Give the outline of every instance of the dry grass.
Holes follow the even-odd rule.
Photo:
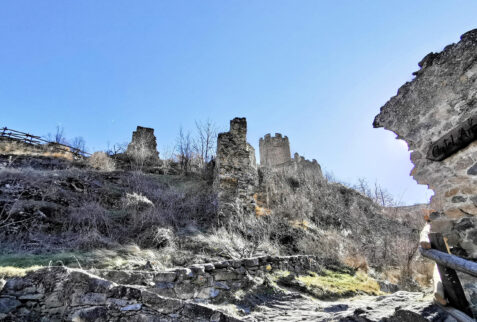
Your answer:
[[[28,272],[36,270],[42,268],[42,266],[34,266],[26,268],[22,268],[11,266],[7,266],[3,267],[0,267],[0,279],[2,278],[4,279],[17,277],[21,277],[25,276]]]
[[[312,272],[309,276],[299,276],[298,280],[304,282],[307,287],[313,289],[318,288],[326,292],[334,294],[339,297],[346,296],[351,293],[356,294],[363,293],[371,295],[377,295],[381,294],[380,287],[376,281],[363,272],[358,271],[355,275],[325,270],[323,276]]]

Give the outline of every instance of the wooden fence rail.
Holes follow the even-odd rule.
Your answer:
[[[439,264],[453,269],[470,275],[476,277],[477,277],[477,263],[466,260],[461,258],[457,256],[442,252],[435,249],[428,249],[428,250],[420,248],[420,252],[422,256],[432,260]]]
[[[66,144],[59,143],[46,140],[39,136],[37,136],[27,133],[15,130],[5,127],[0,128],[0,137],[4,137],[20,141],[29,144],[40,146],[40,145],[49,144],[57,151],[66,152],[72,153],[73,155],[80,156],[89,156],[89,153],[78,148],[73,147]]]
[[[448,253],[449,251],[446,241],[441,233],[429,233],[428,236],[431,248],[429,249],[419,248],[420,252],[423,256],[436,262],[444,292],[450,306],[459,310],[466,314],[471,318],[473,318],[473,314],[469,303],[466,298],[465,293],[458,276],[456,272],[457,271],[477,277],[477,263],[470,261]]]

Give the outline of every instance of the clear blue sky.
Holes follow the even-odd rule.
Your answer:
[[[448,44],[458,41],[460,34],[477,27],[477,1],[334,1],[259,0],[255,1],[118,1],[65,1],[5,0],[0,2],[0,125],[41,135],[53,132],[58,124],[64,126],[67,137],[83,136],[92,151],[106,148],[107,143],[128,141],[137,124],[155,128],[160,151],[173,147],[179,127],[193,129],[195,120],[211,119],[225,131],[229,120],[236,116],[248,117],[249,141],[258,149],[258,138],[269,132],[280,132],[289,136],[292,150],[318,162],[343,180],[353,182],[359,177],[377,180],[405,203],[426,202],[431,194],[424,186],[418,186],[409,175],[411,168],[407,146],[394,139],[393,133],[372,127],[372,122],[379,109],[418,68],[417,64],[428,52],[441,50]]]

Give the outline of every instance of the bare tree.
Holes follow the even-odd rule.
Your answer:
[[[56,127],[56,131],[54,134],[50,133],[49,133],[43,137],[48,141],[61,144],[67,144],[67,141],[65,136],[64,135],[64,128],[61,126],[57,125]]]
[[[194,140],[193,145],[194,152],[198,155],[203,166],[209,162],[214,157],[214,153],[216,148],[217,136],[217,128],[215,124],[208,118],[204,123],[200,122],[195,122],[197,134],[197,138]]]
[[[379,204],[383,207],[386,207],[393,206],[395,203],[393,196],[385,189],[380,185],[376,181],[374,185],[374,201]]]
[[[358,178],[358,183],[351,187],[371,199],[376,203],[383,207],[391,207],[396,205],[397,203],[393,196],[384,188],[376,181],[375,182],[372,190],[366,178]]]
[[[358,183],[352,187],[352,188],[356,190],[362,194],[369,197],[373,199],[373,197],[367,181],[365,178],[358,178]]]
[[[55,142],[61,144],[66,144],[67,142],[66,138],[64,135],[64,129],[61,125],[61,127],[58,125],[57,124],[56,131],[54,138]]]
[[[83,137],[75,137],[72,141],[71,146],[75,151],[73,152],[80,152],[78,153],[85,152],[86,148],[85,145],[86,147],[85,139],[84,141]]]
[[[191,162],[193,155],[193,146],[189,131],[186,135],[181,127],[179,131],[179,135],[178,135],[176,148],[177,152],[177,156],[181,169],[186,173],[190,172],[191,166]]]
[[[111,146],[110,147],[110,143],[108,141],[108,146],[106,152],[109,156],[113,156],[126,152],[127,147],[128,143],[116,143]]]

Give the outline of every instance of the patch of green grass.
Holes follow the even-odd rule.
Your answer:
[[[381,293],[378,283],[363,272],[352,273],[341,271],[336,271],[327,269],[318,274],[312,271],[307,275],[296,276],[287,271],[277,271],[272,274],[272,281],[277,283],[282,286],[290,287],[309,294],[317,298],[324,300],[329,300],[354,296],[362,294],[377,295],[383,294]]]
[[[56,266],[61,265],[70,266],[72,265],[78,267],[77,261],[84,259],[84,255],[80,253],[66,252],[61,253],[45,254],[10,254],[0,255],[0,267],[7,267],[7,266],[19,268],[28,268],[36,266],[46,266],[51,265]]]
[[[126,245],[116,249],[100,249],[88,252],[65,252],[42,254],[32,254],[26,253],[4,254],[0,255],[0,276],[17,276],[28,269],[52,266],[64,266],[87,269],[93,268],[102,269],[136,269],[144,266],[148,260],[157,267],[163,266],[163,263],[170,261],[167,256],[174,253],[174,249],[163,249],[160,251],[149,249],[142,249],[135,245]]]
[[[379,284],[373,279],[363,272],[358,272],[353,275],[345,273],[331,271],[329,270],[324,270],[322,276],[312,272],[307,276],[300,276],[296,278],[302,282],[314,293],[328,295],[333,295],[337,297],[341,297],[360,294],[378,295],[381,294]]]

